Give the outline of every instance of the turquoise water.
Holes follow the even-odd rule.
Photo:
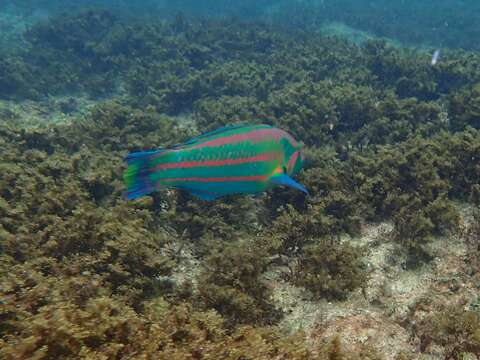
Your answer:
[[[148,0],[135,2],[125,1],[89,0],[80,2],[76,1],[55,1],[51,0],[17,1],[8,0],[1,3],[0,10],[15,14],[21,14],[26,21],[61,12],[70,13],[82,8],[103,8],[123,16],[149,16],[159,18],[171,17],[181,13],[186,15],[216,17],[230,16],[246,20],[258,20],[279,25],[316,31],[331,23],[341,23],[353,29],[364,31],[376,36],[386,37],[411,45],[427,45],[435,47],[448,47],[470,49],[479,49],[480,21],[480,3],[476,1],[461,1],[451,0],[423,1],[407,0],[399,1],[379,0],[369,1],[347,0],[298,0],[294,1],[282,0],[236,1],[198,0],[180,0],[176,1],[158,0]]]

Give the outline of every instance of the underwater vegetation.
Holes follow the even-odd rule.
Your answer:
[[[367,281],[367,273],[361,263],[362,251],[348,244],[328,244],[324,241],[320,241],[319,243],[306,248],[303,255],[299,257],[297,267],[294,275],[296,284],[310,290],[316,296],[337,299],[345,298],[349,293],[357,288],[361,288],[365,286]]]
[[[475,354],[476,357],[480,356],[480,314],[475,311],[459,311],[458,308],[449,308],[426,319],[424,323],[420,325],[422,342],[422,347],[426,348],[432,343],[437,343],[445,346],[447,350],[444,358],[458,359],[468,353]]]
[[[324,107],[354,91],[359,93],[357,98],[346,98],[358,102],[368,95],[372,105],[391,90],[400,98],[436,99],[442,94],[479,81],[478,59],[470,53],[457,53],[452,58],[447,51],[438,67],[430,67],[428,55],[389,47],[383,41],[372,41],[360,47],[338,39],[312,37],[305,33],[271,31],[271,27],[254,23],[245,29],[240,21],[188,20],[181,17],[172,22],[143,22],[118,18],[107,11],[92,11],[60,16],[33,24],[25,34],[25,46],[2,58],[0,73],[2,97],[34,98],[81,89],[94,96],[110,93],[123,86],[137,106],[154,105],[162,112],[175,113],[195,108],[204,109],[203,102],[213,98],[226,101],[255,99],[259,100],[242,111],[256,111],[265,116],[284,116],[289,114],[302,90],[312,92],[301,111],[316,110],[320,119],[329,115],[335,126],[349,110],[355,110],[355,103],[345,103],[331,114]],[[371,106],[361,110],[368,117],[361,123],[367,123],[370,115],[378,115]],[[315,94],[326,93],[322,103]],[[318,108],[312,109],[312,103],[316,103]]]
[[[1,123],[3,179],[0,183],[1,203],[1,295],[2,301],[0,354],[6,358],[120,358],[149,354],[181,359],[190,356],[201,358],[236,357],[255,358],[273,358],[282,354],[292,359],[328,358],[332,352],[342,353],[338,344],[311,350],[298,336],[291,338],[280,335],[275,328],[264,327],[272,324],[282,315],[268,300],[268,287],[258,278],[268,267],[268,253],[274,251],[267,238],[259,243],[245,226],[240,230],[231,228],[231,219],[210,219],[221,208],[241,212],[244,200],[225,205],[217,204],[208,212],[188,205],[181,194],[167,194],[166,204],[159,204],[160,199],[146,199],[133,203],[123,200],[121,194],[123,187],[120,181],[121,161],[120,139],[126,136],[133,145],[143,137],[155,136],[155,141],[165,141],[164,137],[175,138],[175,129],[169,132],[165,117],[132,109],[116,103],[107,103],[96,108],[87,120],[68,125],[48,125],[34,129],[22,129],[9,122]],[[211,228],[199,240],[187,234],[192,242],[204,241],[197,253],[204,258],[204,269],[198,276],[199,297],[183,286],[162,284],[158,277],[169,277],[176,265],[176,257],[167,250],[175,234],[163,228],[160,220],[169,217],[162,208],[169,203],[177,209],[166,210],[196,216],[198,223]],[[238,243],[228,237],[227,232],[243,235],[246,239]],[[181,218],[169,223],[180,230]],[[154,123],[163,131],[151,132]],[[345,358],[364,358],[362,354],[357,354]],[[226,228],[224,238],[219,230],[222,226]]]
[[[279,325],[284,314],[271,297],[272,287],[264,275],[284,262],[284,278],[292,285],[303,288],[317,299],[339,302],[368,287],[369,272],[363,258],[369,250],[339,238],[357,235],[365,222],[390,220],[394,226],[390,239],[406,255],[405,268],[412,269],[432,260],[429,247],[436,237],[461,232],[472,250],[467,260],[473,276],[478,276],[478,212],[473,216],[477,225],[462,231],[457,202],[468,202],[478,207],[480,200],[480,132],[478,118],[479,54],[451,51],[433,68],[422,53],[390,47],[380,40],[357,46],[343,40],[282,31],[260,24],[247,27],[236,21],[178,19],[162,23],[128,22],[102,10],[57,17],[31,27],[25,35],[26,48],[13,51],[0,60],[0,98],[17,100],[42,99],[55,94],[86,94],[101,101],[85,115],[67,123],[27,126],[19,119],[0,117],[0,358],[81,359],[165,358],[172,359],[383,359],[366,343],[358,352],[343,352],[341,335],[312,346],[306,333],[285,334]],[[159,192],[131,202],[123,198],[122,159],[128,152],[173,145],[219,126],[247,121],[278,126],[305,142],[307,163],[298,180],[309,190],[309,195],[278,187],[254,199],[243,196],[230,196],[211,204],[178,191]],[[415,336],[423,341],[423,352],[433,343],[443,348],[446,356],[457,358],[464,352],[478,354],[478,310],[456,313],[440,307],[418,327]],[[184,126],[179,115],[188,113],[196,125]]]
[[[163,0],[144,0],[140,3],[123,0],[112,2],[108,0],[85,0],[80,3],[72,0],[57,1],[47,0],[4,0],[0,5],[0,10],[9,11],[25,17],[43,17],[47,14],[54,15],[76,11],[85,7],[108,8],[118,16],[126,17],[139,16],[155,16],[156,18],[171,19],[176,17],[189,16],[217,18],[228,16],[251,22],[258,21],[294,28],[301,28],[313,32],[324,31],[329,25],[342,23],[351,28],[365,32],[368,36],[387,37],[403,43],[419,46],[425,45],[440,48],[460,48],[478,51],[478,38],[480,30],[477,20],[480,13],[480,7],[477,1],[473,0],[456,1],[452,0],[422,1],[406,0],[394,3],[387,0],[360,1],[356,0],[244,0],[240,2],[209,0],[178,0],[174,2]]]

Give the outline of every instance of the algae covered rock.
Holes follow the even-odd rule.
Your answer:
[[[199,292],[202,300],[207,308],[213,308],[229,320],[229,324],[266,324],[274,322],[275,318],[279,318],[279,313],[269,301],[270,291],[260,278],[261,274],[266,271],[268,263],[267,253],[255,247],[255,243],[249,242],[241,244],[232,244],[212,252],[205,260],[205,268],[199,278]]]
[[[478,129],[480,126],[479,120],[480,110],[480,84],[478,83],[469,88],[464,89],[458,93],[451,96],[449,103],[449,109],[452,117],[451,119],[453,128],[456,130],[462,130],[469,126]]]
[[[345,299],[348,293],[356,289],[365,287],[368,277],[365,265],[362,262],[362,255],[365,249],[360,249],[348,244],[330,243],[326,240],[321,240],[305,249],[303,254],[299,258],[294,271],[293,280],[296,285],[304,287],[313,293],[317,297],[326,297],[332,299]]]

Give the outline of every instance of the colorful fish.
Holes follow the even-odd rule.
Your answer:
[[[225,127],[199,136],[185,143],[152,151],[130,153],[125,159],[128,165],[123,177],[127,188],[126,195],[127,199],[134,199],[158,190],[167,189],[182,189],[205,200],[212,200],[231,194],[255,194],[266,190],[276,185],[285,185],[308,193],[304,186],[294,181],[291,177],[297,174],[302,169],[304,157],[301,144],[285,131],[268,125],[245,126],[239,125]]]

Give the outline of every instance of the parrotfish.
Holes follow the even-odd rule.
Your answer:
[[[134,199],[158,190],[167,189],[179,189],[205,200],[212,200],[232,194],[256,194],[267,190],[276,185],[285,185],[307,193],[306,188],[291,178],[302,169],[304,158],[302,145],[285,131],[268,125],[237,125],[224,127],[194,138],[184,143],[167,148],[131,153],[125,157],[127,168],[124,173],[124,179],[127,189],[125,195],[127,199]]]

